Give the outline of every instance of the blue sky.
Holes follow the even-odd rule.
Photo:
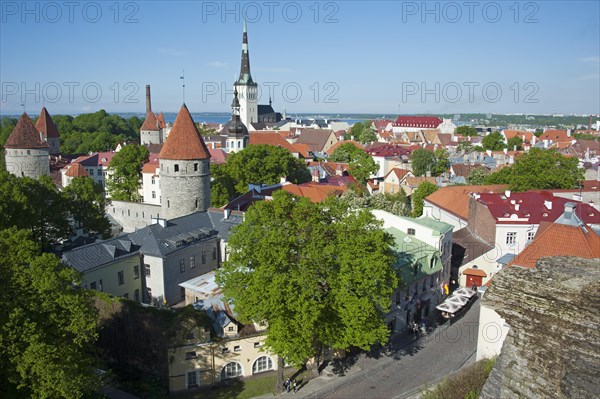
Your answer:
[[[243,15],[247,17],[252,75],[262,88],[261,103],[268,102],[270,84],[274,107],[279,111],[327,113],[361,112],[394,115],[401,113],[600,113],[600,6],[598,1],[476,2],[324,1],[281,1],[225,2],[220,1],[38,2],[4,1],[0,2],[0,114],[20,113],[24,99],[26,111],[36,115],[43,104],[53,113],[77,113],[105,109],[110,112],[144,112],[144,85],[151,84],[153,111],[178,111],[183,99],[180,76],[185,69],[186,92],[185,100],[192,112],[229,112],[232,83],[239,71]]]

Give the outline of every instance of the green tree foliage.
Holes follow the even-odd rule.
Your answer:
[[[68,215],[69,205],[48,176],[43,176],[38,180],[25,177],[20,178],[3,171],[0,175],[0,211],[3,216],[0,220],[0,228],[6,229],[15,226],[20,229],[24,229],[29,231],[33,240],[38,242],[45,248],[49,245],[61,239],[67,238],[71,232],[71,228],[68,222]]]
[[[478,167],[480,168],[473,168],[468,177],[468,180],[469,184],[474,185],[482,185],[485,183],[485,179],[488,174],[489,173],[486,173],[485,169]]]
[[[236,193],[234,181],[232,179],[228,174],[226,168],[226,164],[210,164],[211,180],[211,188],[210,193],[212,206],[222,206],[228,203],[232,199],[236,197]]]
[[[3,146],[10,135],[16,124],[18,120],[15,118],[4,117],[0,119],[0,146]],[[0,172],[4,171],[6,170],[5,161],[5,155],[3,149],[0,153]]]
[[[268,323],[266,346],[273,352],[297,366],[318,355],[324,347],[343,349],[355,346],[367,349],[373,344],[385,342],[389,335],[383,316],[390,309],[392,293],[399,283],[392,267],[393,261],[392,238],[381,229],[381,225],[369,211],[348,212],[346,207],[333,199],[324,204],[314,204],[305,198],[298,198],[282,190],[274,193],[273,200],[256,203],[246,214],[245,221],[234,229],[229,238],[230,258],[216,273],[216,278],[228,299],[232,301],[241,320]]]
[[[580,181],[584,180],[583,171],[578,168],[578,159],[574,157],[568,157],[564,156],[555,150],[545,150],[536,148],[532,148],[529,152],[518,157],[512,166],[503,168],[501,171],[493,173],[486,178],[486,184],[498,184],[496,183],[508,184],[511,190],[517,192],[522,191],[548,189],[568,189],[577,188]]]
[[[98,187],[91,182],[81,178],[73,179],[74,185],[67,187],[62,193],[58,190],[49,177],[44,176],[37,180],[25,177],[17,177],[6,172],[0,172],[0,211],[3,216],[0,220],[0,229],[6,229],[13,226],[29,231],[33,240],[41,244],[44,249],[48,249],[50,245],[67,238],[72,234],[72,226],[68,223],[71,218],[78,225],[93,233],[107,234],[110,224],[104,213],[104,200]]]
[[[107,205],[107,201],[104,195],[104,188],[89,177],[76,177],[71,182],[63,191],[63,194],[66,198],[69,204],[69,211],[78,227],[83,227],[90,232],[100,234],[105,238],[110,238],[111,225],[105,215],[105,209]]]
[[[109,115],[104,109],[97,112],[88,114],[82,114],[75,117],[68,115],[54,115],[53,119],[60,133],[61,139],[61,152],[67,154],[79,154],[91,152],[108,151],[114,149],[119,142],[139,142],[139,129],[144,121],[136,116],[125,119],[117,115]]]
[[[359,193],[354,190],[348,190],[340,196],[339,200],[346,205],[347,208],[352,209],[362,209],[366,208],[371,209],[380,209],[401,216],[407,216],[410,214],[411,208],[410,202],[404,190],[402,188],[401,191],[397,193],[379,193],[371,195],[368,195],[363,192]]]
[[[0,397],[37,398],[79,398],[96,388],[98,382],[94,374],[90,347],[96,337],[96,313],[93,307],[89,291],[76,288],[80,278],[76,271],[63,265],[56,256],[49,254],[39,255],[39,246],[30,240],[28,231],[11,228],[0,231],[0,284]]]
[[[411,157],[411,161],[413,172],[416,176],[424,176],[429,171],[432,176],[438,176],[447,171],[450,166],[447,150],[443,149],[439,149],[432,151],[425,149],[417,149],[412,152]]]
[[[516,150],[522,150],[523,148],[523,139],[518,136],[514,136],[507,140],[507,146],[508,150],[514,150],[516,147]]]
[[[130,144],[125,146],[117,153],[113,157],[109,165],[109,177],[107,180],[107,188],[112,199],[135,202],[141,200],[139,192],[141,178],[141,170],[143,165],[148,159],[149,153],[146,147],[134,144]]]
[[[372,125],[372,121],[368,120],[364,122],[356,122],[344,136],[345,140],[349,140],[353,138],[354,140],[359,142],[365,144],[377,141],[377,137],[376,132]]]
[[[477,136],[477,130],[470,126],[464,125],[456,128],[455,133],[466,137],[469,136]]]
[[[423,200],[428,196],[439,189],[435,184],[426,181],[421,183],[417,189],[412,193],[412,216],[417,217],[421,216],[423,212]]]
[[[505,143],[504,145],[503,137],[500,133],[496,131],[486,136],[482,139],[482,145],[485,150],[491,150],[496,151],[501,150],[505,148]]]
[[[217,176],[212,176],[211,189],[218,191],[214,198],[217,202],[212,202],[213,206],[220,206],[240,195],[247,192],[249,183],[275,184],[284,176],[291,182],[296,184],[311,181],[311,175],[303,160],[296,158],[286,149],[269,145],[251,145],[243,150],[230,155],[225,164],[213,169],[217,171]],[[227,201],[222,202],[228,194]],[[211,193],[211,200],[214,199]]]
[[[365,184],[371,174],[376,173],[379,167],[368,153],[351,143],[344,143],[335,149],[330,158],[331,161],[336,162],[348,163],[349,173],[361,184]]]

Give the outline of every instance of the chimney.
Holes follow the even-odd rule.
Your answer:
[[[510,198],[511,194],[511,191],[509,190],[505,190],[505,194],[506,198]]]
[[[312,171],[312,181],[318,183],[319,183],[320,179],[319,174],[319,172],[317,168],[314,168]]]
[[[571,129],[567,129],[567,137],[571,137]]]
[[[158,224],[163,227],[166,228],[167,226],[167,219],[161,218],[157,215],[158,216],[154,217],[151,218],[152,224]]]
[[[572,202],[566,202],[564,208],[564,217],[568,219],[570,219],[572,215],[574,215],[575,214],[576,204]]]
[[[549,210],[553,209],[552,208],[552,201],[549,200],[545,200],[544,202],[544,206]]]
[[[342,166],[339,163],[336,167],[336,176],[342,176],[343,174]]]
[[[230,216],[231,210],[226,208],[224,210],[224,219],[227,220],[228,220],[229,216]]]
[[[519,205],[518,203],[514,205],[515,210],[518,211],[520,210],[520,203]]]
[[[151,100],[150,89],[150,85],[146,85],[146,113],[151,112]]]
[[[286,176],[282,176],[281,178],[280,176],[280,184],[282,184],[282,185],[286,183],[287,182],[287,178]]]

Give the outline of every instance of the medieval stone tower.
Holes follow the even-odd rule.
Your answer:
[[[5,162],[7,171],[18,177],[29,177],[37,179],[42,176],[50,174],[49,165],[49,149],[48,144],[26,113],[23,113],[5,144]]]
[[[253,81],[250,71],[250,67],[247,32],[246,24],[244,21],[241,66],[239,78],[234,84],[234,89],[239,93],[240,117],[243,124],[247,127],[252,123],[258,122],[258,87],[257,83]]]
[[[206,211],[210,206],[210,154],[186,105],[184,103],[178,114],[168,137],[165,142],[159,155],[160,163],[161,207],[161,218],[172,219],[199,211]]]
[[[49,155],[59,155],[60,151],[60,142],[59,131],[48,112],[45,106],[41,111],[40,115],[35,125],[37,131],[42,134],[42,139],[48,143],[49,151]]]

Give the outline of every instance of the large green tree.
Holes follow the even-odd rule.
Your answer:
[[[330,158],[331,161],[336,162],[348,163],[349,173],[361,184],[365,184],[368,179],[372,174],[376,173],[379,167],[370,155],[362,149],[351,143],[344,143],[337,147],[332,154]]]
[[[417,176],[423,176],[430,171],[432,176],[438,176],[447,171],[450,165],[447,150],[439,148],[434,151],[423,149],[418,149],[413,151],[410,157],[412,166],[413,173]]]
[[[101,234],[107,239],[110,235],[111,224],[105,215],[105,210],[108,202],[104,195],[104,188],[89,177],[75,177],[63,191],[69,206],[69,211],[78,227],[82,227],[93,233]]]
[[[369,195],[364,192],[358,192],[352,189],[348,190],[339,197],[340,202],[344,203],[348,209],[380,209],[401,216],[407,216],[410,214],[411,208],[410,202],[404,190],[402,187],[398,193],[378,193],[371,195]]]
[[[97,387],[97,379],[93,372],[91,345],[96,337],[96,312],[93,307],[90,291],[77,289],[80,276],[76,271],[63,265],[56,256],[49,254],[39,254],[39,245],[30,240],[30,232],[12,228],[0,231],[0,326],[0,397],[37,398],[79,398]]]
[[[274,184],[279,182],[282,177],[286,177],[288,181],[296,184],[311,181],[311,175],[304,161],[294,157],[288,150],[280,147],[268,145],[251,145],[246,148],[229,156],[226,163],[216,168],[217,176],[212,176],[211,191],[216,190],[218,194],[213,198],[219,201],[213,202],[213,206],[219,206],[248,191],[248,185],[252,183],[259,184]],[[226,195],[230,195],[226,202],[222,202]],[[230,189],[233,183],[233,191]]]
[[[498,132],[496,131],[489,134],[482,139],[482,145],[485,150],[491,150],[496,151],[504,149],[506,147],[503,140],[503,136]]]
[[[31,234],[33,239],[38,242],[46,249],[49,245],[66,238],[71,234],[71,227],[69,223],[69,205],[48,176],[43,176],[38,180],[26,177],[18,177],[3,171],[0,175],[0,212],[3,216],[0,220],[0,228],[9,228],[13,226],[28,230]]]
[[[417,217],[421,216],[423,212],[423,200],[428,196],[439,189],[435,184],[426,181],[421,183],[418,187],[412,194],[412,216]]]
[[[347,140],[352,139],[361,143],[365,144],[377,141],[376,131],[373,126],[372,121],[368,120],[364,122],[356,122],[343,137]]]
[[[477,130],[470,126],[464,125],[456,128],[455,133],[464,136],[477,136]]]
[[[584,178],[583,171],[578,168],[579,160],[575,157],[568,157],[564,156],[555,150],[546,150],[534,148],[527,153],[517,157],[514,165],[510,167],[509,180],[510,189],[514,191],[521,191],[547,189],[568,189],[577,188],[579,184]]]
[[[231,252],[229,259],[216,273],[216,279],[228,299],[232,301],[241,320],[246,322],[255,321],[268,325],[266,344],[269,350],[297,366],[320,354],[323,348],[346,349],[355,346],[367,349],[373,344],[386,342],[389,332],[384,321],[384,316],[390,308],[392,291],[398,286],[398,279],[392,267],[393,259],[392,238],[381,229],[381,223],[368,211],[349,212],[346,206],[333,199],[323,204],[313,204],[308,199],[296,197],[281,189],[273,195],[273,200],[256,203],[246,214],[244,222],[233,230],[228,241]]]
[[[135,202],[141,200],[139,190],[141,183],[141,170],[144,162],[148,160],[149,153],[146,147],[134,144],[130,144],[125,146],[117,153],[113,157],[109,165],[109,175],[107,181],[107,188],[112,199],[116,200],[131,201]]]
[[[522,150],[523,148],[523,139],[518,136],[514,136],[507,140],[507,146],[508,150]]]

